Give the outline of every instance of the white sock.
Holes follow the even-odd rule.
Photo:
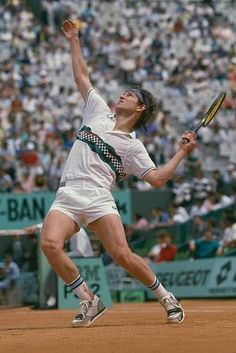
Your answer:
[[[148,288],[151,289],[157,298],[158,301],[160,301],[170,293],[165,289],[155,275],[155,278],[153,282]]]
[[[80,274],[74,281],[67,285],[81,300],[85,300],[89,301],[93,300],[94,294],[93,294],[84,280]]]

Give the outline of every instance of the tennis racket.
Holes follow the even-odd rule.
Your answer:
[[[215,116],[217,112],[222,104],[225,98],[226,94],[227,93],[223,92],[221,93],[220,93],[211,105],[205,114],[199,125],[197,126],[195,130],[194,129],[195,135],[199,130],[200,128],[208,126],[209,124]],[[189,139],[185,138],[183,138],[182,141],[183,144],[185,144],[189,142]]]

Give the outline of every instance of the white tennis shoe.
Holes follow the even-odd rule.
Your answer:
[[[105,313],[106,309],[106,308],[103,303],[98,296],[94,295],[94,297],[92,301],[82,300],[80,303],[79,313],[77,314],[75,318],[72,322],[72,327],[87,327],[91,325],[94,321]]]
[[[169,292],[169,294],[163,298],[160,302],[160,303],[165,309],[167,313],[167,319],[168,323],[173,324],[178,324],[184,321],[185,315],[183,310],[181,306],[177,300],[171,292]]]

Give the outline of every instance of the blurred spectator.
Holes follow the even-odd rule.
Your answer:
[[[33,182],[34,186],[32,190],[34,192],[40,192],[47,191],[48,189],[46,182],[45,176],[44,175],[40,173],[41,174],[36,174],[34,177],[34,178]]]
[[[166,232],[167,233],[161,233],[161,234],[157,236],[157,243],[150,251],[147,256],[151,261],[159,263],[174,260],[175,257],[177,253],[177,249],[175,245],[172,244],[172,236],[171,234]]]
[[[192,183],[193,191],[193,195],[194,199],[201,199],[201,200],[206,198],[208,193],[212,192],[213,186],[212,188],[212,184],[209,179],[205,176],[201,170],[198,170],[195,174]]]
[[[172,223],[183,223],[189,220],[189,216],[188,212],[186,208],[182,206],[178,206],[174,204],[173,204],[169,206],[168,211],[169,212]]]
[[[225,183],[231,183],[235,181],[236,184],[236,168],[233,164],[229,164],[225,169],[224,171],[223,178]]]
[[[206,208],[205,204],[204,206],[204,200],[198,199],[197,198],[194,202],[194,203],[190,208],[190,217],[192,217],[201,216],[207,213],[209,211]]]
[[[226,195],[222,195],[217,192],[209,192],[206,199],[203,201],[202,208],[205,212],[206,209],[206,213],[212,211],[214,211],[220,209],[224,207],[231,206],[229,205],[233,204],[233,198]]]
[[[6,171],[4,169],[0,168],[0,192],[11,192],[13,185],[13,181],[10,175],[6,173]]]
[[[220,208],[220,200],[219,195],[213,192],[208,192],[205,199],[202,204],[202,208],[207,212],[204,213],[212,212],[210,211],[216,210]]]
[[[230,196],[223,194],[218,193],[219,198],[220,202],[220,206],[221,208],[226,207],[227,207],[234,204],[234,196],[232,195]]]
[[[88,234],[84,228],[81,228],[79,232],[75,233],[69,240],[69,247],[68,256],[73,257],[92,257],[94,256],[94,252],[91,243],[90,239],[88,235]]]
[[[232,248],[236,248],[236,222],[234,218],[229,218],[225,220],[225,227],[222,238],[222,242],[224,250],[225,251]]]
[[[174,200],[176,204],[182,204],[187,205],[191,202],[192,198],[192,191],[191,189],[192,187],[190,182],[185,180],[183,176],[176,176],[176,178],[174,178],[173,192],[175,195],[175,200]]]
[[[210,229],[206,229],[204,233],[204,234],[203,238],[198,239],[194,240],[191,240],[189,244],[189,248],[191,253],[191,255],[194,259],[198,259],[209,258],[216,256],[220,256],[222,253],[222,248],[219,241],[214,235],[212,230]]]
[[[163,227],[169,224],[170,218],[167,212],[163,211],[161,208],[157,207],[156,207],[151,210],[151,216],[149,220],[149,229],[154,229],[159,227]]]
[[[148,259],[154,262],[156,262],[157,259],[160,253],[162,245],[164,240],[163,239],[163,233],[159,234],[158,234],[156,238],[156,244],[152,247],[147,255],[147,261]]]
[[[163,241],[159,255],[157,257],[156,262],[159,263],[169,261],[173,261],[177,253],[177,249],[175,245],[173,244],[172,243],[172,235],[169,233],[165,233],[163,236]]]
[[[219,170],[215,170],[212,172],[212,176],[214,185],[214,191],[218,192],[219,193],[224,193],[225,184],[223,176],[222,176],[220,171]]]
[[[206,227],[206,225],[203,219],[202,219],[197,215],[195,216],[194,216],[192,220],[191,231],[192,234],[194,239],[201,238],[203,235],[204,231]]]
[[[134,222],[130,225],[126,227],[126,235],[127,237],[131,237],[134,232],[137,231],[143,231],[148,230],[149,226],[149,222],[148,221],[145,217],[138,213],[135,213],[134,216]]]
[[[216,219],[212,218],[207,218],[209,219],[205,220],[204,225],[205,223],[205,230],[211,230],[216,238],[219,239],[220,239],[221,235],[220,224]]]
[[[0,292],[2,291],[6,291],[15,285],[20,276],[20,271],[18,266],[12,259],[11,255],[6,253],[5,252],[4,258],[4,262],[1,268],[0,269]]]

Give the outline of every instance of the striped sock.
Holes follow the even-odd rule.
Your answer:
[[[82,300],[86,300],[90,301],[93,299],[94,295],[91,291],[81,275],[80,274],[77,278],[67,285],[69,289],[73,290],[74,293]]]
[[[160,301],[164,298],[164,297],[168,295],[169,292],[165,289],[155,275],[155,278],[152,284],[149,286],[147,287],[153,291],[159,302]]]

